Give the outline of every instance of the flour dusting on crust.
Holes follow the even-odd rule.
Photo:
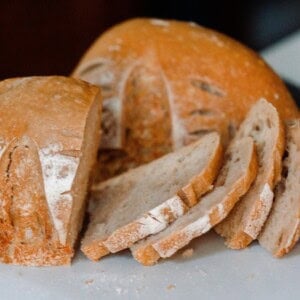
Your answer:
[[[165,258],[170,257],[177,252],[177,250],[188,244],[192,239],[205,233],[211,229],[211,227],[209,215],[205,215],[194,222],[183,228],[181,232],[183,233],[184,237],[184,238],[177,241],[177,245],[173,245],[173,243],[171,247],[166,247],[166,242],[168,239],[167,237],[166,239],[153,244],[153,248],[157,251],[160,256],[160,257]]]
[[[5,148],[5,144],[6,144],[4,139],[1,137],[0,138],[0,159],[3,153]]]
[[[62,244],[66,244],[67,232],[67,225],[69,221],[69,215],[66,216],[61,209],[66,208],[71,208],[73,199],[70,193],[77,169],[79,161],[79,158],[63,155],[58,152],[62,150],[61,144],[52,144],[47,147],[40,150],[39,153],[42,169],[46,197],[50,212],[51,213],[55,228],[57,231],[59,239]]]
[[[261,229],[267,218],[269,213],[272,206],[274,194],[270,187],[268,183],[266,183],[263,188],[261,193],[260,194],[260,198],[261,206],[259,210],[259,214],[258,215],[256,211],[253,218],[250,215],[250,219],[251,218],[244,230],[244,232],[250,236],[251,238],[256,239],[261,230]]]
[[[170,25],[168,21],[160,19],[151,19],[150,22],[152,25],[166,27]]]
[[[179,196],[175,196],[162,204],[158,206],[153,209],[145,216],[141,218],[138,222],[142,225],[140,229],[140,236],[144,237],[151,234],[154,234],[166,228],[169,223],[170,223],[169,216],[166,212],[167,211],[172,215],[174,219],[175,219],[184,214],[185,206]]]
[[[300,218],[297,218],[297,221],[295,223],[293,230],[292,230],[287,242],[286,243],[285,249],[289,249],[292,245],[294,242],[295,236],[300,224]]]

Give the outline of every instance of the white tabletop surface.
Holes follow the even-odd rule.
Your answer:
[[[180,252],[175,258],[163,261],[152,267],[144,267],[135,262],[128,251],[115,255],[109,256],[97,263],[90,262],[79,253],[70,267],[34,268],[0,265],[0,299],[50,299],[54,300],[65,299],[181,299],[282,299],[293,300],[300,299],[300,285],[299,281],[300,269],[300,244],[296,247],[292,253],[283,259],[272,258],[265,250],[255,243],[249,248],[242,251],[235,251],[226,249],[221,238],[213,232],[191,242],[189,248],[194,248],[194,254],[189,258],[184,258]]]
[[[294,33],[288,36],[277,43],[269,47],[263,51],[261,53],[264,58],[274,69],[278,73],[287,80],[296,85],[300,87],[300,29]]]
[[[128,251],[115,255],[109,256],[97,263],[90,262],[78,253],[71,267],[35,268],[0,265],[0,299],[50,299],[54,300],[67,299],[191,299],[286,299],[291,300],[300,298],[300,245],[297,246],[291,254],[282,259],[275,259],[256,243],[244,251],[235,251],[226,249],[221,238],[212,233],[193,241],[189,247],[194,249],[194,254],[189,258],[183,258],[180,252],[175,258],[161,262],[153,267],[143,267],[133,260]],[[263,52],[264,57],[277,71],[291,81],[300,85],[300,32],[299,32]]]

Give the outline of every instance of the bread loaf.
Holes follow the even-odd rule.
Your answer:
[[[218,131],[226,141],[232,136],[250,108],[258,99],[265,98],[276,107],[282,118],[295,118],[298,110],[289,93],[281,80],[257,54],[232,39],[214,31],[192,23],[151,19],[133,19],[117,25],[100,36],[85,54],[72,75],[102,87],[104,101],[102,125],[103,135],[100,154],[97,180],[100,181],[122,172],[130,168],[152,160],[195,140],[207,132]]]
[[[184,214],[188,208],[196,204],[200,196],[209,190],[218,172],[222,156],[221,142],[218,133],[211,133],[190,145],[162,157],[150,163],[131,170],[123,174],[94,186],[92,192],[92,198],[91,221],[82,243],[82,250],[91,260],[97,260],[110,252],[114,253],[129,247],[137,241],[162,230],[177,218]]]
[[[212,191],[200,199],[199,203],[189,210],[186,214],[179,218],[167,228],[163,231],[144,240],[136,244],[131,247],[132,253],[136,260],[145,265],[152,265],[161,257],[166,258],[171,256],[180,249],[185,246],[193,239],[205,233],[225,218],[238,200],[247,192],[257,173],[257,162],[254,144],[252,139],[248,137],[237,140],[232,143],[227,150],[225,157],[225,163],[220,172],[214,187]]]
[[[284,130],[282,122],[277,111],[273,105],[262,99],[254,105],[241,125],[235,137],[237,139],[247,136],[252,137],[255,142],[259,158],[259,169],[257,177],[254,183],[245,196],[237,204],[226,219],[216,227],[216,232],[225,237],[227,246],[234,249],[239,249],[244,248],[257,238],[267,218],[273,203],[273,189],[280,179],[282,164],[282,157],[285,145]]]
[[[101,110],[101,98],[98,88],[78,80],[55,76],[53,77],[34,77],[10,79],[0,82],[0,216],[0,261],[7,263],[38,266],[69,264],[73,255],[73,247],[76,241],[78,233],[81,228],[85,205],[85,200],[89,179],[89,174],[95,161],[100,138],[99,133]]]
[[[259,237],[259,243],[276,257],[280,257],[290,252],[297,242],[300,236],[300,163],[300,119],[290,121],[287,127],[287,137],[286,156],[283,163],[283,167],[282,178],[276,189],[275,198],[273,206],[269,217]]]

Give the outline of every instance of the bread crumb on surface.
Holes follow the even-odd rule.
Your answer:
[[[193,248],[189,248],[185,250],[184,250],[182,254],[182,257],[185,258],[189,258],[193,255],[194,251],[194,249]]]
[[[90,285],[94,283],[94,279],[87,279],[89,280],[85,280],[85,283],[86,285]]]
[[[167,286],[167,290],[175,289],[176,286],[173,284],[171,284]]]

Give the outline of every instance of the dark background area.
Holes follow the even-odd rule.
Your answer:
[[[66,75],[70,73],[83,53],[98,35],[111,26],[128,18],[144,16],[192,21],[225,33],[241,41],[255,50],[260,50],[288,34],[300,28],[300,0],[279,1],[275,0],[239,1],[211,1],[191,0],[177,1],[165,0],[158,1],[118,0],[101,0],[45,1],[41,0],[7,1],[0,1],[0,79],[18,76],[59,74]]]

